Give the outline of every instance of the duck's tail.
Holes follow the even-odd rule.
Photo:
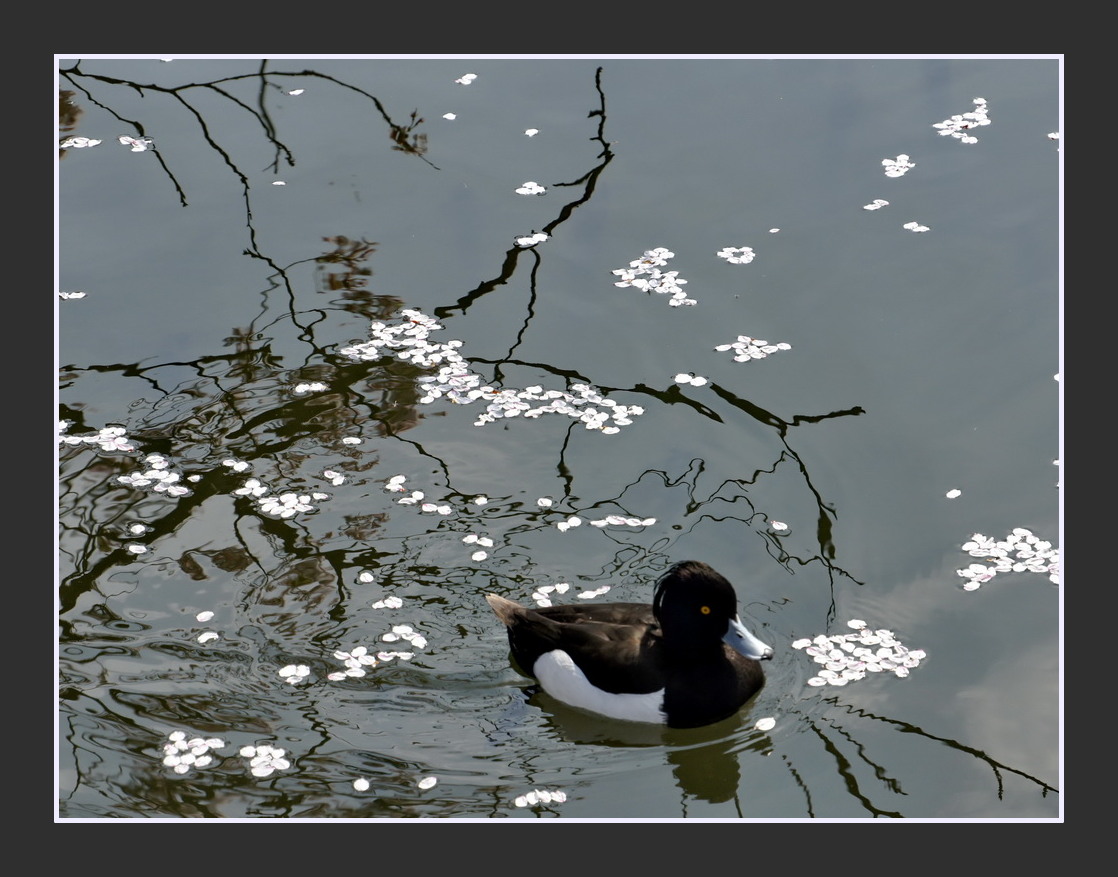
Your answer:
[[[485,595],[486,600],[497,616],[506,626],[511,624],[516,615],[524,611],[524,607],[512,601],[498,595],[490,593]]]

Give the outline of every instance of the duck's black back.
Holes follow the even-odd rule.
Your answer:
[[[604,691],[612,693],[648,693],[662,688],[665,683],[660,632],[650,605],[634,603],[607,603],[583,605],[560,605],[535,609],[524,608],[506,623],[510,648],[517,665],[530,676],[537,659],[546,652],[560,650],[567,652],[592,684]]]

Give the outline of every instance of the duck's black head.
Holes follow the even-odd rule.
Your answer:
[[[672,649],[681,648],[692,652],[720,649],[723,641],[748,658],[764,660],[772,656],[773,650],[747,631],[738,618],[737,595],[729,581],[706,563],[688,560],[675,564],[658,580],[653,601],[653,611],[660,625],[665,645]]]

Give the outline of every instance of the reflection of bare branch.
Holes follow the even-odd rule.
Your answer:
[[[596,135],[590,139],[601,144],[602,149],[598,157],[601,161],[580,178],[572,182],[550,184],[555,187],[583,187],[579,197],[563,206],[556,218],[543,226],[543,232],[551,235],[556,227],[568,219],[577,207],[589,200],[595,189],[598,178],[614,156],[609,144],[604,138],[605,112],[605,98],[601,83],[602,67],[596,70],[595,83],[599,98],[599,107],[588,114],[589,117],[599,116],[599,122]],[[477,300],[507,282],[515,272],[519,258],[526,250],[515,245],[506,252],[499,275],[482,283],[458,299],[454,305],[437,307],[433,311],[434,317],[445,318],[457,311],[463,313]]]
[[[848,704],[841,703],[837,697],[825,698],[826,703],[844,710],[850,715],[872,720],[893,726],[901,733],[917,735],[973,757],[987,764],[996,778],[998,798],[1002,800],[1004,793],[1003,773],[1012,773],[1038,786],[1043,796],[1053,793],[1058,794],[1059,790],[1034,776],[995,760],[982,751],[951,739],[937,736],[909,723],[875,714]],[[830,738],[825,730],[811,722],[810,727],[824,743],[825,747],[834,757],[847,786],[865,805],[867,809],[877,815],[901,817],[905,814],[879,810],[870,803],[869,799],[857,791],[858,784],[849,768],[849,761],[840,753],[838,744]],[[883,768],[867,759],[863,744],[856,743],[852,735],[831,722],[831,728],[857,748],[859,757],[872,767],[876,777],[886,785],[890,792],[903,794],[897,782],[888,778]]]
[[[868,796],[861,791],[859,781],[848,760],[833,741],[823,734],[817,726],[810,724],[811,730],[817,734],[823,743],[825,749],[834,759],[838,771],[847,790],[862,803],[863,807],[875,817],[903,818],[904,814],[899,811],[884,810],[874,805]],[[881,767],[875,766],[875,772],[880,776]],[[862,747],[858,746],[860,756]]]
[[[534,261],[530,274],[529,283],[529,296],[525,306],[525,317],[520,329],[517,334],[515,340],[503,358],[508,361],[523,341],[524,336],[535,313],[535,306],[537,295],[537,284],[538,274],[541,262],[538,252],[533,249],[532,254]],[[494,379],[500,381],[502,377],[501,362],[496,362],[494,372]]]
[[[311,77],[329,81],[342,88],[355,92],[370,100],[389,129],[392,149],[417,156],[433,168],[437,169],[426,157],[426,135],[415,130],[423,121],[414,110],[411,114],[409,124],[403,125],[393,121],[380,100],[368,92],[323,73],[311,70],[292,72],[267,70],[269,62],[262,59],[258,72],[222,78],[202,83],[192,83],[171,87],[151,83],[143,84],[128,80],[83,72],[78,61],[71,67],[59,70],[59,74],[84,94],[87,100],[124,123],[130,124],[141,137],[146,136],[145,128],[141,120],[124,118],[105,102],[95,97],[91,89],[93,83],[128,87],[143,96],[147,93],[164,94],[176,100],[195,118],[204,139],[218,154],[241,183],[253,253],[257,252],[248,178],[211,134],[204,117],[186,95],[193,90],[209,91],[220,96],[246,112],[258,124],[275,151],[272,168],[277,171],[281,157],[288,166],[294,166],[295,158],[289,147],[279,139],[265,99],[270,89],[280,89],[268,81],[270,77]],[[256,107],[250,106],[222,85],[254,80],[259,84]],[[151,148],[177,192],[182,206],[188,205],[186,193],[176,176],[167,164],[156,144]]]
[[[791,457],[795,460],[803,476],[804,482],[816,500],[818,511],[816,536],[820,551],[818,558],[833,572],[837,571],[846,577],[850,575],[831,565],[836,553],[833,537],[833,521],[836,515],[835,509],[824,501],[818,490],[813,484],[806,466],[788,442],[789,428],[805,423],[815,423],[834,418],[860,415],[865,413],[864,409],[858,406],[821,415],[797,415],[790,422],[732,393],[719,385],[712,383],[711,388],[719,397],[748,414],[760,423],[773,427],[777,432]],[[832,599],[834,582],[832,578]]]

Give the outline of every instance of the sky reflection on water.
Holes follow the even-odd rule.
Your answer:
[[[992,537],[1024,531],[1058,550],[1060,206],[1060,61],[915,59],[910,61],[157,60],[60,60],[59,256],[60,473],[59,818],[93,818],[1060,819],[1060,588]],[[765,689],[737,717],[683,733],[586,717],[525,686],[482,597],[649,601],[654,576],[685,556],[702,558],[728,575],[756,632],[778,648]],[[796,642],[848,633],[848,618],[894,634],[919,655],[905,679],[830,658],[848,685],[813,685],[819,667]]]

